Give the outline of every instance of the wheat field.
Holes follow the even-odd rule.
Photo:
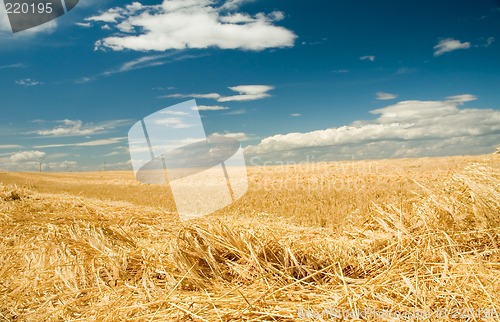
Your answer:
[[[500,309],[500,155],[474,156],[278,165],[248,168],[249,190],[239,201],[215,213],[192,221],[180,222],[168,187],[145,185],[135,181],[132,172],[57,173],[0,173],[0,321],[291,321],[364,320],[377,321],[400,320],[499,320]]]

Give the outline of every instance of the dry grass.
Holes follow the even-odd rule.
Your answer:
[[[335,163],[281,167],[250,168],[250,191],[240,200],[226,209],[196,221],[181,223],[172,212],[173,204],[166,188],[137,184],[128,172],[77,174],[0,174],[0,320],[41,321],[71,321],[86,320],[109,321],[229,321],[248,320],[257,321],[332,320],[334,314],[353,312],[364,313],[367,320],[390,320],[381,310],[411,314],[426,312],[428,319],[437,319],[446,311],[448,320],[458,313],[469,320],[481,320],[493,308],[500,310],[500,156],[448,158]]]

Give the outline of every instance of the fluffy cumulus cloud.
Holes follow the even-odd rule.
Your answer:
[[[49,161],[50,158],[57,157],[55,154],[53,157],[47,156],[45,152],[39,151],[24,151],[15,154],[10,157],[10,159],[0,159],[5,167],[10,171],[68,171],[73,170],[78,168],[78,163],[75,161],[66,160],[60,161]]]
[[[233,91],[239,93],[236,95],[224,96],[218,93],[196,94],[172,94],[163,97],[176,98],[194,98],[213,99],[219,102],[242,101],[249,101],[261,99],[266,98],[271,96],[268,92],[274,89],[274,86],[264,85],[242,85],[238,86],[229,87],[229,89]],[[228,109],[226,108],[217,108],[220,109]]]
[[[283,27],[277,26],[276,22],[284,19],[284,14],[278,11],[267,13],[259,13],[252,15],[242,12],[237,12],[242,4],[247,1],[235,0],[229,0],[222,4],[209,0],[165,0],[159,5],[143,5],[137,2],[123,7],[113,8],[96,16],[86,18],[84,23],[100,23],[108,29],[119,31],[112,36],[96,41],[96,49],[100,49],[148,51],[164,51],[172,49],[201,48],[217,47],[223,49],[238,49],[259,51],[268,48],[292,47],[297,36],[293,32]]]
[[[39,162],[45,158],[46,154],[45,152],[39,151],[22,151],[24,152],[19,152],[14,154],[10,157],[10,161],[14,163],[23,162],[21,163],[28,162]]]
[[[403,101],[370,112],[378,117],[370,121],[357,121],[345,126],[304,133],[293,133],[272,136],[264,139],[257,145],[247,147],[245,151],[248,156],[261,156],[268,159],[281,160],[289,158],[302,158],[306,155],[315,155],[317,160],[331,160],[348,159],[426,156],[491,153],[500,140],[500,111],[489,109],[465,108],[460,106],[477,98],[471,94],[464,95],[452,96],[440,101]]]
[[[451,38],[447,38],[439,41],[439,43],[435,46],[434,47],[434,56],[440,56],[446,53],[461,49],[468,49],[472,46],[470,42],[462,42],[458,40]]]

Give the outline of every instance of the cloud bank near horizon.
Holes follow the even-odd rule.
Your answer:
[[[402,101],[380,109],[373,110],[369,113],[378,116],[374,120],[353,122],[349,125],[303,133],[280,134],[264,138],[260,143],[246,147],[245,152],[248,158],[257,157],[262,160],[303,160],[306,156],[313,157],[317,161],[324,161],[354,159],[375,159],[401,157],[411,157],[491,153],[500,142],[500,111],[491,109],[461,108],[463,104],[477,99],[474,95],[463,94],[436,101],[424,101],[414,100]]]

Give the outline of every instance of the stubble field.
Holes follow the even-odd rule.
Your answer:
[[[203,218],[184,222],[179,221],[168,187],[139,184],[130,172],[59,173],[0,173],[0,321],[274,321],[358,319],[387,321],[395,319],[498,320],[500,313],[500,155],[322,163],[248,168],[249,189],[245,196],[230,206]]]

